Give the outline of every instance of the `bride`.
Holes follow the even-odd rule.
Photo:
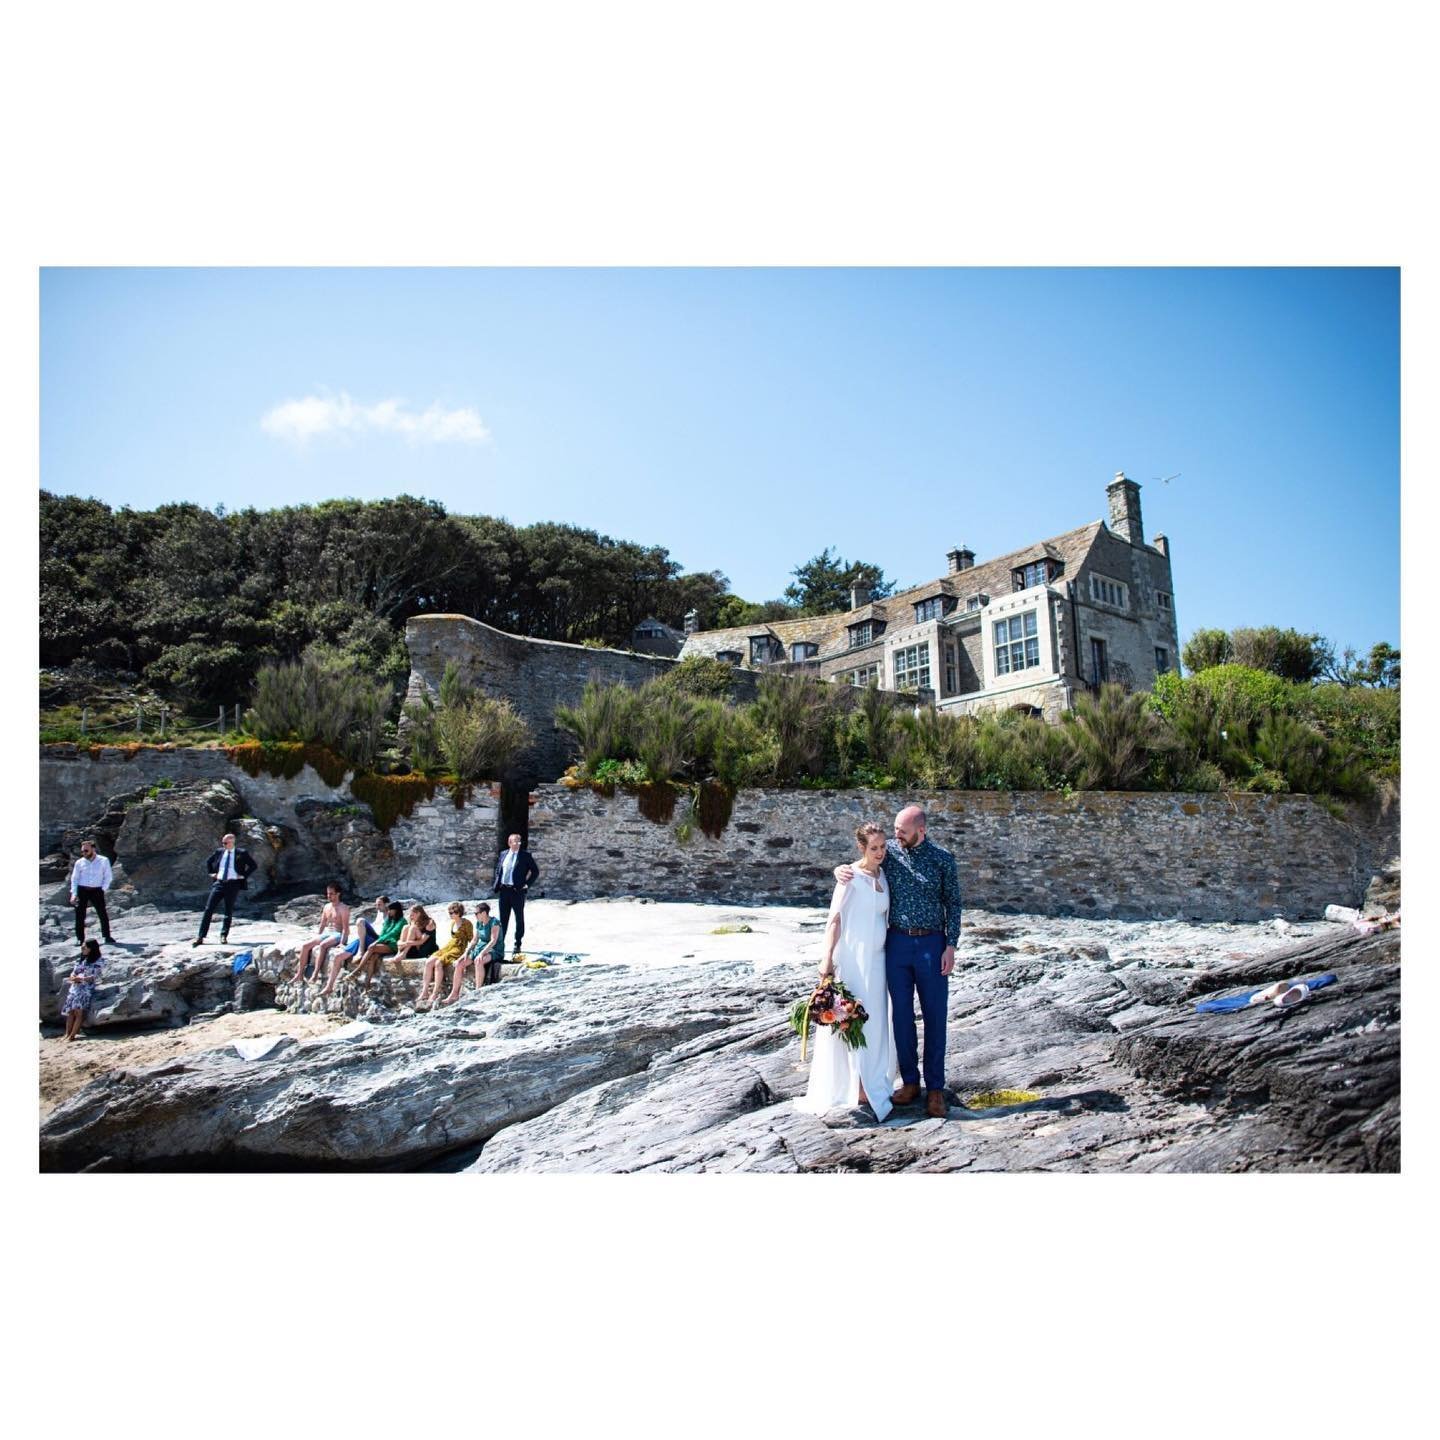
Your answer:
[[[864,1025],[865,1047],[849,1049],[828,1026],[815,1028],[813,1059],[807,1092],[795,1104],[811,1114],[867,1102],[882,1122],[893,1108],[890,1097],[898,1076],[894,1055],[885,962],[885,945],[889,896],[881,867],[886,853],[886,835],[881,826],[872,822],[861,825],[855,833],[861,854],[850,885],[837,884],[829,911],[820,978],[835,974],[864,1007],[869,1017]]]

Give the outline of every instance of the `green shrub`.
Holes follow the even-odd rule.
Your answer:
[[[1199,629],[1185,642],[1181,658],[1186,669],[1195,674],[1209,668],[1227,663],[1231,657],[1231,644],[1229,635],[1224,629]]]
[[[247,716],[247,729],[262,740],[323,744],[365,768],[372,764],[379,749],[391,701],[390,687],[325,663],[308,653],[300,662],[266,666],[257,674],[254,704]]]
[[[801,678],[771,675],[762,677],[752,712],[762,737],[759,771],[770,783],[786,783],[805,777],[819,777],[824,771],[824,743],[830,711],[841,702],[832,689]]]
[[[1311,688],[1306,698],[1304,718],[1332,740],[1349,750],[1374,774],[1397,774],[1400,762],[1401,698],[1398,689],[1371,688],[1321,683]]]
[[[459,702],[441,707],[435,714],[435,735],[441,755],[448,770],[461,780],[466,782],[499,778],[531,740],[530,728],[508,702],[471,694]]]
[[[1265,718],[1257,730],[1254,749],[1256,759],[1268,770],[1279,773],[1289,790],[1309,794],[1362,794],[1369,788],[1362,769],[1351,754],[1313,727],[1280,712],[1275,712]]]
[[[593,680],[587,683],[580,700],[575,706],[559,706],[555,712],[555,720],[558,726],[574,736],[578,743],[582,765],[591,772],[605,758],[630,759],[637,758],[632,744],[635,692],[622,685],[605,686]]]
[[[255,657],[234,644],[193,641],[167,647],[143,669],[146,683],[165,693],[182,695],[195,701],[230,705],[239,701],[248,687]]]
[[[692,655],[686,657],[654,682],[657,687],[698,698],[725,699],[730,695],[734,672],[733,667],[726,662],[702,655]]]
[[[1083,789],[1136,790],[1156,759],[1172,746],[1166,728],[1144,692],[1126,693],[1121,686],[1111,684],[1103,685],[1098,696],[1080,695],[1074,710],[1064,715],[1064,728],[1071,747],[1076,786]]]
[[[443,761],[437,726],[438,718],[435,705],[426,694],[420,700],[408,702],[404,707],[405,741],[411,767],[418,772],[428,772],[438,769]]]

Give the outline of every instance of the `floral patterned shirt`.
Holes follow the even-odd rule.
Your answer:
[[[952,854],[927,839],[912,850],[905,850],[895,838],[887,840],[883,871],[890,890],[890,928],[943,931],[948,945],[957,945],[961,927],[961,898],[956,866]]]

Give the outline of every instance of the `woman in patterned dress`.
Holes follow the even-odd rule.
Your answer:
[[[440,1001],[444,983],[446,964],[460,965],[472,941],[474,932],[470,921],[464,917],[463,905],[457,902],[447,908],[450,919],[450,937],[445,946],[437,950],[426,962],[423,973],[421,993],[416,1002],[417,1009]]]
[[[70,973],[68,991],[61,1010],[66,1026],[64,1039],[68,1042],[77,1038],[87,1010],[93,1002],[95,989],[104,969],[99,942],[88,938],[83,944],[81,957]]]

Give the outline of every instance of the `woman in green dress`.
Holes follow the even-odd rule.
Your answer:
[[[474,965],[475,985],[477,989],[486,983],[486,968],[500,939],[500,929],[498,920],[491,918],[489,903],[481,902],[476,908],[476,921],[474,939],[465,954],[456,962],[454,981],[450,995],[441,1004],[451,1004],[458,1000],[462,988],[466,967]]]

